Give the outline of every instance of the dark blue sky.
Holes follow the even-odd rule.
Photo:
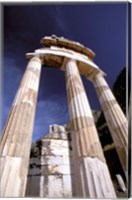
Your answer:
[[[127,3],[78,3],[62,4],[53,2],[55,3],[36,5],[29,4],[4,6],[3,11],[4,49],[3,78],[3,112],[2,129],[4,125],[22,77],[27,64],[27,61],[25,57],[25,53],[34,51],[36,49],[41,47],[40,40],[42,37],[54,34],[65,37],[72,40],[77,41],[90,48],[96,53],[95,62],[99,67],[107,73],[107,81],[111,88],[115,81],[117,76],[126,65],[126,47]],[[56,123],[60,124],[69,123],[68,109],[67,102],[65,80],[64,72],[54,68],[43,68],[41,77],[35,122],[33,137],[33,141],[41,137],[48,132],[48,126],[51,124]],[[94,88],[90,82],[83,77],[84,84],[89,100],[92,109],[101,109]]]

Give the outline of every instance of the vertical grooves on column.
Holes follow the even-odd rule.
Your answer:
[[[119,106],[117,102],[116,107],[115,109],[115,105],[111,105],[111,110],[110,111],[114,118],[117,123],[119,122],[119,124],[122,124],[122,119],[124,122],[124,119],[127,123],[126,119]],[[98,84],[98,89],[100,89],[100,92],[103,93],[104,92],[102,88],[103,85],[95,79],[95,83],[97,84],[98,82],[99,86]],[[105,93],[104,94],[104,98],[108,100],[107,101],[108,107],[110,103],[109,99]],[[113,98],[116,102],[116,100],[113,94]],[[109,87],[107,84],[108,90],[109,91],[110,91]],[[121,111],[120,115],[119,116],[119,111]],[[115,112],[116,114],[117,115],[114,114]]]
[[[34,107],[30,105],[27,105],[29,104],[25,102],[22,104],[25,104],[27,108],[27,112],[26,110],[25,115],[26,115],[30,114],[28,113],[34,110]],[[30,91],[28,91],[29,95],[29,100],[30,100],[32,95],[35,94],[36,94],[37,97],[36,91],[33,91],[33,90],[29,88],[28,90]],[[29,121],[29,116],[26,121],[26,118],[25,120],[25,127],[29,128],[26,126],[26,124],[31,124],[27,122]],[[24,137],[26,137],[25,134],[25,132],[22,136],[22,140],[25,145],[26,141],[24,143],[23,139],[24,141]],[[32,117],[33,118],[34,118],[33,114]],[[31,130],[30,133],[31,135]],[[36,106],[35,104],[34,106]],[[25,130],[27,130],[26,128]],[[31,82],[31,79],[30,80]],[[33,81],[33,80],[32,79],[32,81]],[[35,80],[34,81],[35,83]],[[30,109],[30,110],[29,111],[29,109]],[[21,126],[22,126],[22,125],[21,124]],[[24,154],[23,155],[24,157]]]
[[[84,158],[83,162],[81,164],[82,168],[81,168],[84,173],[81,173],[82,180],[85,180],[85,197],[91,196],[89,197],[93,198],[110,198],[115,197],[115,195],[113,187],[111,183],[109,182],[110,178],[108,173],[107,166],[97,158],[93,158],[87,157],[88,158]]]
[[[15,119],[17,120],[14,120],[14,124],[10,131],[12,131],[12,138],[11,136],[10,141],[11,142],[8,150],[7,154],[11,156],[11,154],[12,156],[15,148],[15,145],[17,145],[17,138],[20,137],[20,134],[18,135],[13,134],[14,133],[15,133],[17,129],[20,129],[20,127],[18,127],[18,122],[19,124],[20,119],[24,119],[24,117],[23,113],[25,113],[25,109],[23,109],[23,107],[19,101],[19,104],[17,105],[13,105],[17,107],[16,108],[14,115],[14,119],[16,117],[17,113],[22,113],[17,116],[20,116]],[[26,81],[24,86],[23,87],[22,89],[20,86],[21,91],[18,98],[22,98],[23,92],[24,94],[25,86],[29,77],[28,75],[26,79],[25,81]],[[12,121],[11,123],[13,123],[13,118]],[[12,124],[11,125],[12,127]]]
[[[112,122],[112,120],[116,123],[118,124],[118,121],[114,114],[115,113],[116,115],[116,109],[115,112],[112,112],[110,109],[109,113],[113,116],[113,119],[110,121],[108,121],[108,125],[110,130],[113,131],[114,130],[114,126],[111,126],[114,124],[109,122]],[[123,144],[124,147],[124,145],[127,146],[123,143],[126,141],[124,134],[120,134],[120,136],[121,137],[115,136],[119,138],[117,139],[122,142],[121,143]],[[107,115],[106,115],[105,115],[105,110],[104,113],[104,114],[106,117],[107,120]],[[111,136],[113,136],[113,140],[116,140],[114,139],[114,135]],[[119,128],[118,126],[117,128]],[[122,130],[121,131],[122,133]],[[115,142],[116,142],[117,141],[115,141]]]
[[[73,102],[76,104],[73,104],[76,116],[77,116],[78,116],[76,111],[78,108],[80,112],[83,116],[84,111],[85,113],[83,104],[77,94],[78,92],[76,86],[76,82],[75,82],[73,77],[76,76],[77,80],[78,79],[80,83],[81,84],[80,80],[79,80],[77,75],[75,74],[76,75],[72,75],[68,76],[69,81],[71,86],[71,90],[73,91],[72,95],[73,94],[70,103],[74,97],[76,100]],[[84,152],[88,150],[86,149],[85,149],[87,145],[86,138],[84,137],[75,135],[77,143],[81,145],[78,146],[81,146],[82,152]],[[76,127],[73,128],[76,130],[79,130],[82,126],[85,127],[86,127],[87,123],[86,125],[87,120],[82,120],[84,119],[80,118],[72,121],[74,121],[74,124],[76,121]],[[75,116],[72,116],[73,120],[74,118]],[[84,93],[83,91],[82,93]],[[77,129],[76,128],[77,126]],[[83,145],[84,144],[86,145]]]
[[[71,78],[71,86],[74,90],[74,96],[73,94],[74,97],[72,99],[74,98],[75,100],[74,104],[74,108],[76,112],[76,106],[77,105],[81,104],[80,103],[79,100],[80,100],[78,96],[77,95],[77,91],[76,86],[73,86],[77,83],[75,83],[73,78],[73,82]],[[82,120],[80,120],[80,124],[78,121],[79,120],[75,120],[73,121],[77,121],[76,122],[78,125],[79,123],[81,127],[82,122],[83,124]],[[81,106],[78,106],[79,109],[81,113],[83,112],[80,107]],[[75,116],[73,116],[73,120],[75,118]],[[75,102],[77,104],[75,106]],[[76,116],[78,116],[77,113],[76,114]],[[71,99],[71,101],[72,101],[72,100]]]
[[[69,80],[71,87],[71,101],[73,97],[75,92],[74,93],[74,88],[72,86],[71,76],[70,75]],[[72,119],[74,115],[75,112],[76,113],[75,105],[74,104],[74,109],[72,109],[71,108],[72,112]],[[73,124],[74,128],[77,128],[77,124],[76,121],[73,120]],[[74,110],[74,112],[72,111]]]
[[[71,95],[69,103],[70,103],[70,109],[73,110],[74,108],[74,114],[72,117],[70,116],[73,123],[73,125],[76,121],[77,128],[76,130],[76,127],[73,127],[74,131],[78,131],[82,129],[81,134],[75,134],[76,141],[78,144],[78,151],[80,156],[82,155],[85,156],[90,155],[90,151],[93,150],[92,151],[95,157],[96,153],[97,153],[98,156],[98,153],[94,148],[95,143],[92,143],[92,139],[93,137],[96,138],[95,140],[97,144],[98,150],[101,150],[101,146],[100,145],[98,136],[95,137],[93,136],[98,134],[97,133],[96,129],[92,128],[94,127],[94,123],[93,118],[91,113],[90,116],[90,126],[89,124],[89,120],[87,116],[87,112],[91,112],[86,98],[85,95],[85,91],[81,80],[79,77],[79,72],[74,72],[72,68],[71,69],[68,63],[67,70],[68,72],[66,73],[74,73],[72,74],[67,74],[68,84],[67,82],[68,92],[71,91],[72,91],[72,95]],[[77,86],[75,85],[79,84],[78,85],[80,84],[80,87],[83,88],[82,92],[78,93]],[[91,137],[91,144],[92,144],[89,149],[90,140],[89,142],[89,137]],[[105,160],[103,154],[101,154],[101,152],[99,157],[103,156],[103,161]],[[76,110],[80,111],[80,114],[77,114]],[[83,99],[84,100],[82,102],[81,99],[82,97]],[[87,108],[84,107],[84,105],[86,105]],[[72,109],[71,106],[71,101],[72,103]],[[85,104],[83,104],[83,102],[84,101]],[[75,117],[74,115],[76,115],[76,119]],[[86,114],[86,117],[82,117],[85,116]],[[94,149],[92,150],[91,147],[92,148]],[[78,95],[83,95],[81,96]],[[77,80],[77,84],[76,83]],[[92,132],[92,136],[91,134]],[[81,155],[80,154],[81,152]]]
[[[116,112],[117,117],[118,115],[118,119],[120,123],[121,124],[122,124],[122,120],[125,121],[123,120],[127,121],[123,113],[122,112],[122,111],[117,102],[113,94],[112,93],[110,94],[114,97],[113,98],[116,102],[116,106],[117,108],[115,108],[115,105],[110,105],[112,106],[111,109],[112,114],[114,114]],[[104,92],[102,86],[104,85],[102,84],[98,81],[96,80],[98,79],[94,79],[95,83],[99,85],[98,86],[97,88],[100,90],[101,94],[105,95],[104,96],[104,99],[108,100],[107,101],[108,107],[110,102],[109,99],[105,93]],[[107,85],[108,89],[108,91],[110,91],[111,92],[107,83],[104,84]],[[119,111],[121,111],[120,115],[119,116]],[[100,78],[101,77],[97,78],[100,79]],[[116,116],[114,115],[113,115],[114,117]],[[115,119],[117,120],[116,117]],[[117,111],[118,108],[118,112]]]
[[[82,113],[82,111],[80,107],[78,106],[79,104],[79,97],[77,95],[76,98],[77,99],[75,103],[77,104],[74,106],[78,107],[78,112]],[[78,124],[77,130],[79,130],[82,126],[82,120],[76,120]],[[77,117],[79,115],[78,113]]]
[[[7,142],[8,141],[9,142],[11,141],[13,136],[10,136],[9,138],[8,133],[11,128],[12,125],[14,128],[15,124],[16,126],[16,123],[18,119],[15,120],[15,122],[14,119],[15,118],[15,114],[13,114],[17,112],[21,109],[17,107],[19,106],[14,105],[16,106],[14,106],[13,104],[12,109],[9,115],[8,120],[6,124],[4,129],[3,134],[1,145],[3,144],[3,148],[2,153],[4,153],[4,154],[8,152],[4,152],[4,148],[7,148],[7,144],[6,146],[4,145],[6,141]],[[22,91],[21,89],[20,94],[19,93],[18,91],[19,97],[21,97],[22,95]],[[15,101],[17,97],[18,99],[18,96],[16,96]],[[14,121],[14,124],[14,126],[13,125],[12,121],[13,122]],[[13,132],[12,130],[12,135],[13,133]],[[23,79],[25,78],[24,76]],[[14,129],[12,128],[13,131]],[[10,148],[9,146],[8,149]],[[9,150],[8,151],[9,153]]]
[[[107,83],[103,77],[102,75],[97,74],[96,77],[94,77],[93,81],[95,88],[97,91],[97,93],[99,96],[100,103],[102,104],[102,108],[104,112],[105,117],[113,139],[120,160],[124,171],[126,171],[126,162],[128,150],[127,147],[128,146],[127,139],[128,135],[127,128],[127,120],[119,105],[111,91]],[[103,102],[105,102],[105,105],[107,106],[104,106]],[[101,99],[100,97],[101,94]],[[104,89],[105,87],[105,91]]]
[[[4,168],[3,166],[3,171],[0,173],[2,174],[1,179],[4,178],[2,176],[6,177],[3,179],[2,186],[4,191],[1,192],[4,193],[6,188],[6,184],[9,177],[10,170],[7,170],[10,164],[10,162],[8,162],[8,167],[6,164]],[[4,164],[3,165],[7,162],[4,160]]]
[[[12,110],[15,112],[12,112],[13,118],[11,115],[11,120],[8,122],[10,123],[8,127],[8,130],[6,130],[7,136],[6,140],[5,141],[6,143],[10,143],[12,141],[13,133],[13,131],[14,133],[13,128],[16,124],[18,119],[14,120],[15,116],[15,113],[19,111],[18,107],[16,105],[15,108]],[[4,147],[3,145],[3,150],[2,154],[5,155],[9,153],[10,146],[9,145],[7,150],[7,145],[5,145]],[[11,133],[9,138],[8,134],[9,130]],[[12,129],[11,127],[12,125]],[[6,147],[6,151],[5,149]]]
[[[76,87],[74,87],[74,83],[75,84],[72,80],[73,75],[70,75],[69,79],[70,78],[71,87],[73,91],[73,95],[71,99],[71,102],[73,98],[77,97],[76,94],[77,94]],[[78,121],[79,120],[74,120],[75,116],[77,116],[77,115],[76,110],[76,106],[74,103],[73,107],[74,106],[75,113],[76,115],[74,116],[72,116],[72,122],[73,120],[75,124],[76,122],[76,127],[73,127],[74,131],[75,129],[76,131],[79,126],[80,124],[80,127],[82,122],[81,120],[79,124]],[[75,135],[77,134],[74,134],[74,138],[72,139],[75,139],[77,141],[78,147],[77,146],[79,155],[82,153],[82,149],[79,150],[79,146],[81,145],[80,142],[81,142],[77,136]],[[80,100],[76,98],[76,103]]]
[[[17,119],[17,123],[16,121],[14,132],[18,132],[17,131],[19,128],[21,131],[19,131],[19,135],[17,134],[18,135],[13,135],[11,143],[12,142],[11,144],[15,145],[14,146],[14,147],[12,151],[10,151],[11,146],[9,149],[8,155],[9,154],[11,156],[15,156],[16,152],[15,149],[16,151],[16,147],[20,146],[19,145],[21,146],[19,142],[19,138],[23,138],[22,137],[23,132],[22,131],[21,128],[23,124],[24,118],[26,115],[26,111],[25,113],[26,109],[26,107],[25,105],[23,110],[23,104],[21,103],[19,103],[20,109],[19,111],[18,109],[19,113],[19,117]],[[21,127],[20,124],[20,120],[21,122]],[[20,150],[19,152],[21,152]],[[22,143],[22,140],[21,141]]]
[[[9,115],[9,119],[8,117],[7,122],[4,128],[1,139],[0,153],[1,155],[4,151],[4,148],[7,148],[5,147],[5,143],[6,141],[8,136],[8,132],[6,131],[6,127],[8,127],[8,124],[12,123],[10,121],[11,118],[12,120],[12,116],[14,112],[14,110],[17,108],[12,107],[10,112]]]
[[[29,153],[30,155],[31,138],[33,126],[35,112],[36,108],[36,104],[37,94],[40,76],[41,68],[41,62],[39,58],[37,58],[37,62],[34,57],[29,63],[22,80],[11,110],[6,124],[3,132],[2,141],[2,146],[1,159],[2,163],[1,178],[1,195],[4,197],[23,197],[25,192],[26,183],[28,167]],[[36,66],[33,67],[33,60],[35,60]],[[33,71],[39,70],[37,74],[34,73]]]
[[[102,198],[111,198],[116,197],[114,190],[108,170],[103,153],[99,139],[95,126],[92,114],[90,108],[81,79],[79,75],[79,71],[75,71],[78,70],[75,61],[69,61],[66,66],[66,76],[67,80],[68,100],[69,105],[70,113],[71,114],[70,119],[72,126],[72,141],[73,149],[74,153],[73,153],[75,161],[76,161],[74,170],[74,174],[76,183],[75,182],[76,187],[75,190],[76,192],[75,197],[79,197]],[[108,184],[106,188],[106,180]]]

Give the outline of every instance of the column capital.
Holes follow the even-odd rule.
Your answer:
[[[90,73],[91,74],[86,75],[86,77],[89,81],[94,82],[94,78],[98,76],[105,77],[108,75],[103,71],[101,70],[95,70]]]
[[[29,61],[35,61],[41,63],[42,63],[42,57],[40,55],[36,55],[32,57],[32,59],[31,57]]]
[[[45,58],[40,55],[42,54],[31,52],[33,53],[26,53],[26,59],[29,60],[33,59],[34,58],[38,58],[42,61],[41,62],[45,59],[42,58]]]
[[[65,57],[62,64],[60,69],[64,71],[65,71],[66,67],[66,64],[70,61],[72,61],[76,63],[78,62],[74,59]]]

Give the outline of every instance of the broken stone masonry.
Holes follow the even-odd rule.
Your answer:
[[[41,139],[35,142],[32,146],[31,150],[30,161],[28,177],[26,192],[26,196],[29,197],[47,197],[51,198],[56,197],[72,197],[72,175],[73,177],[72,166],[73,163],[72,158],[72,152],[70,140],[70,134],[67,127],[56,125],[52,125],[49,129],[49,134],[45,136]]]

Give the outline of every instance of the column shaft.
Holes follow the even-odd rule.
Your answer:
[[[74,190],[74,194],[76,197],[99,198],[111,198],[116,197],[115,193],[109,173],[105,160],[99,139],[90,107],[80,76],[76,63],[77,62],[73,60],[69,60],[66,64],[66,82],[68,98],[68,102],[70,117],[70,122],[72,133],[72,141],[74,160],[74,184],[75,182]]]
[[[127,163],[126,165],[128,153],[128,123],[126,118],[120,107],[117,102],[109,87],[102,74],[101,73],[94,76],[94,77],[92,81],[97,92],[98,97],[104,113],[105,117],[115,145],[122,167],[126,175],[127,167]]]
[[[22,80],[14,101],[8,118],[7,122],[3,131],[1,142],[0,151],[1,159],[0,184],[1,188],[0,193],[2,197],[24,197],[27,177],[28,165],[32,135],[34,120],[38,91],[40,75],[41,71],[41,60],[37,57],[35,57],[30,60]]]

